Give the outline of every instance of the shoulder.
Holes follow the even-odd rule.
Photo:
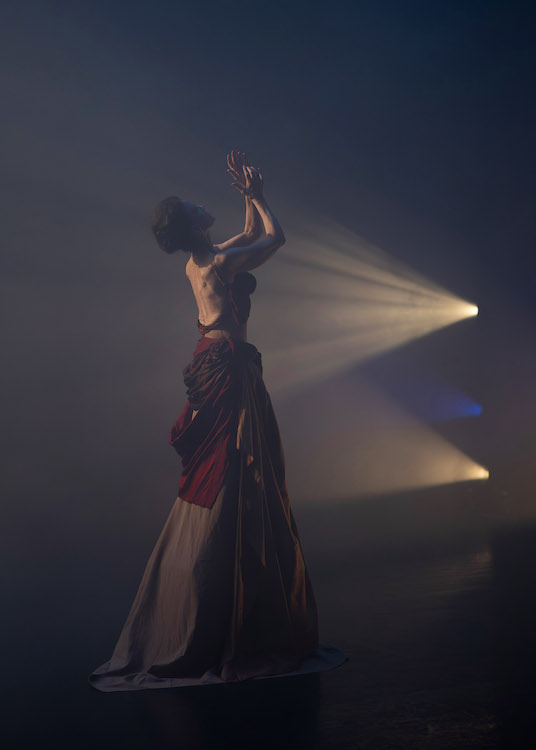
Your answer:
[[[218,252],[213,256],[212,264],[222,280],[223,281],[228,284],[232,283],[235,275],[235,271],[232,267],[232,263],[229,262],[229,257],[223,252]]]

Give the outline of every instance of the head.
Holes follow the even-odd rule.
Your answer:
[[[181,250],[188,252],[196,250],[209,240],[208,231],[216,219],[202,206],[182,200],[175,196],[171,196],[161,201],[155,208],[152,214],[151,225],[153,233],[160,248],[169,254]]]

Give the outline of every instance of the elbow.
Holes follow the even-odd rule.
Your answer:
[[[269,239],[272,250],[276,250],[285,243],[286,239],[284,234],[282,230],[274,232],[267,236],[267,239]]]

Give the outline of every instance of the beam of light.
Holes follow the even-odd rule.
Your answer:
[[[488,479],[488,470],[406,410],[369,380],[353,375],[340,374],[329,383],[314,384],[299,391],[288,392],[277,397],[276,410],[290,460],[286,463],[289,494],[299,503],[317,502],[324,503],[334,499],[353,499],[363,496]]]
[[[280,261],[271,290],[259,286],[255,300],[255,318],[270,320],[269,330],[263,329],[263,348],[266,364],[265,375],[273,390],[281,390],[320,380],[360,362],[402,345],[412,340],[476,314],[477,306],[454,295],[394,258],[335,223],[326,221],[312,226],[310,221],[304,223],[308,230],[288,236],[287,245],[274,257]]]

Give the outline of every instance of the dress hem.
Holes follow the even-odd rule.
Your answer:
[[[103,673],[95,672],[88,677],[88,684],[101,692],[136,691],[143,690],[229,684],[237,684],[237,681],[225,681],[219,677],[215,668],[208,669],[201,677],[165,678],[160,678],[148,673],[137,673],[129,675],[106,675],[106,664],[101,667]],[[288,677],[333,670],[350,659],[344,652],[333,645],[322,642],[309,657],[305,658],[299,668],[289,672],[249,677],[241,681]]]

